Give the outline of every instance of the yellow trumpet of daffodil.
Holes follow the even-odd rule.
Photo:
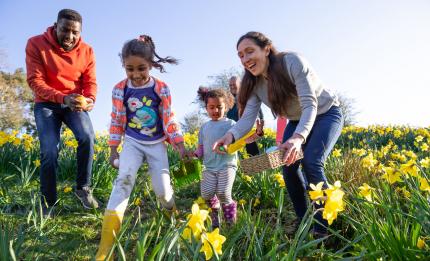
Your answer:
[[[316,201],[317,204],[320,204],[322,200],[320,199],[324,197],[324,190],[323,192],[322,187],[324,183],[325,182],[320,182],[315,186],[314,184],[310,184],[310,188],[314,191],[309,191],[309,193],[310,199]]]
[[[428,157],[425,158],[420,161],[421,166],[424,168],[430,168],[430,158]]]
[[[372,202],[372,190],[375,188],[373,188],[366,183],[363,183],[363,185],[359,187],[360,191],[359,194],[364,197],[367,201]]]
[[[423,237],[419,237],[417,243],[417,247],[420,249],[424,249],[426,246],[425,240],[423,239],[421,238]]]
[[[419,170],[416,164],[415,160],[409,160],[407,163],[403,164],[401,164],[400,169],[402,172],[403,173],[407,176],[409,175],[414,177],[418,177],[418,172]]]
[[[400,177],[401,174],[393,168],[391,167],[384,167],[383,169],[384,173],[381,177],[387,180],[389,184],[393,184],[397,182],[401,182],[402,181]]]
[[[344,206],[343,197],[345,193],[340,189],[341,185],[340,181],[336,181],[334,185],[335,186],[333,186],[329,184],[329,188],[324,191],[326,193],[327,199],[325,203],[323,214],[323,218],[327,220],[329,225],[331,225],[333,221],[337,218],[337,214],[342,211],[344,210]]]
[[[202,242],[203,244],[200,250],[200,252],[204,252],[206,259],[207,260],[211,259],[213,255],[213,249],[218,255],[222,254],[222,244],[226,241],[226,237],[222,236],[224,235],[219,234],[219,228],[217,228],[212,232],[203,234],[202,238]]]
[[[206,210],[200,210],[198,203],[194,203],[192,207],[192,213],[188,215],[187,220],[188,218],[188,221],[187,226],[192,230],[192,234],[196,239],[200,239],[200,237],[201,233],[205,230],[204,221],[207,219],[208,215],[208,211]],[[190,239],[189,238],[187,234],[186,233],[184,229],[184,235],[183,233],[184,238]]]

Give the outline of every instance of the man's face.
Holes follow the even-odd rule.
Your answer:
[[[235,78],[231,78],[229,82],[229,86],[231,94],[234,96],[236,96],[239,91],[239,87],[240,88],[238,84],[237,83],[237,79]]]
[[[54,24],[54,28],[56,33],[58,43],[64,50],[69,51],[73,49],[76,45],[80,37],[81,29],[81,23],[79,22],[66,19],[62,18],[58,22]]]

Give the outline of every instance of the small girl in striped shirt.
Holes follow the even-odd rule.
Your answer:
[[[198,91],[199,99],[205,103],[206,109],[210,120],[202,125],[199,132],[199,137],[198,146],[194,154],[198,157],[203,159],[204,170],[202,174],[201,189],[201,195],[211,209],[212,228],[219,228],[219,212],[221,205],[226,223],[231,224],[236,223],[237,209],[237,204],[232,198],[232,190],[237,168],[237,152],[230,154],[218,154],[211,150],[214,142],[224,135],[236,122],[225,117],[228,110],[232,108],[234,104],[234,98],[230,93],[223,89],[209,89],[200,87]],[[258,133],[262,133],[262,125],[257,124]]]

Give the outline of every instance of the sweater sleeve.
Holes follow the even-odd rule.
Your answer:
[[[121,142],[123,135],[125,131],[123,122],[125,122],[126,116],[125,111],[123,110],[121,105],[123,101],[120,97],[124,98],[123,97],[123,91],[116,87],[113,88],[112,95],[112,104],[111,121],[109,129],[109,137],[108,146],[119,146]]]
[[[228,132],[232,133],[234,137],[235,141],[239,139],[249,132],[254,125],[255,122],[260,108],[261,108],[261,100],[254,94],[252,94],[248,100],[244,110],[244,112],[242,116],[233,127]]]
[[[162,111],[161,115],[163,118],[163,126],[165,133],[168,137],[169,142],[173,145],[183,142],[183,137],[178,123],[176,122],[175,115],[172,109],[170,91],[167,85],[164,85],[161,89],[159,95],[162,100],[162,106],[159,107]]]
[[[91,98],[94,102],[96,99],[97,90],[96,75],[96,69],[95,56],[92,48],[90,48],[89,51],[89,58],[88,56],[89,62],[87,66],[87,67],[82,76],[83,90],[83,95],[86,97]]]
[[[297,133],[303,137],[306,140],[313,126],[317,113],[317,96],[315,91],[317,86],[313,86],[316,84],[312,79],[313,75],[311,74],[313,73],[311,68],[307,61],[303,58],[294,53],[290,53],[284,58],[292,80],[296,86],[296,88],[301,109],[301,114],[299,122],[296,128],[295,133]]]
[[[46,75],[47,73],[43,64],[42,63],[42,59],[39,50],[31,39],[27,41],[26,52],[26,58],[27,80],[28,84],[35,94],[46,100],[56,103],[62,104],[64,99],[66,95],[61,92],[50,86],[46,82]]]

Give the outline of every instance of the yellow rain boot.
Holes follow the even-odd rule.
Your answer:
[[[118,235],[122,221],[123,217],[123,213],[119,213],[113,210],[106,210],[104,216],[102,228],[101,238],[99,246],[98,251],[95,258],[98,261],[105,260],[109,253],[113,245],[114,241],[114,232],[117,237]],[[113,256],[108,260],[113,260]]]

